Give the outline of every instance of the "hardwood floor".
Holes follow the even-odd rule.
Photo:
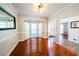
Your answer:
[[[10,55],[11,56],[66,56],[64,55],[71,56],[76,56],[76,53],[70,51],[61,46],[60,46],[57,44],[53,42],[54,41],[49,39],[48,41],[48,39],[38,38],[33,38],[31,39],[25,40],[27,41],[19,42],[19,43],[15,48]],[[66,53],[69,52],[71,53]],[[64,52],[65,50],[66,52]],[[61,47],[63,48],[60,48]],[[68,51],[66,51],[66,50],[67,50]]]

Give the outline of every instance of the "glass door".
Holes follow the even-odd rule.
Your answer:
[[[38,23],[38,37],[42,37],[43,35],[43,23],[39,22],[41,23]]]
[[[24,24],[24,33],[25,39],[30,38],[30,31],[31,33],[30,26],[30,22],[24,22],[25,26]]]
[[[31,22],[31,36],[32,38],[37,37],[37,23]]]

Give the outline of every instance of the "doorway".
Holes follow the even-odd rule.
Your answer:
[[[69,23],[67,22],[63,23],[60,25],[60,31],[62,38],[68,40],[68,31]]]

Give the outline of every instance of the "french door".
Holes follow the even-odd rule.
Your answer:
[[[31,38],[38,37],[42,37],[43,35],[43,22],[24,22],[24,34],[25,38],[28,38],[33,37]]]
[[[25,39],[26,39],[30,38],[30,34],[31,36],[30,31],[31,31],[30,24],[29,22],[24,22],[24,35]]]
[[[38,32],[37,27],[37,23],[31,22],[31,32],[30,30],[31,34],[31,37],[37,37],[38,34],[36,33]]]

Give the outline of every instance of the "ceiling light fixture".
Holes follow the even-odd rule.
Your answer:
[[[41,13],[43,12],[45,8],[45,4],[41,3],[37,3],[39,4],[35,4],[34,9],[36,12]]]

